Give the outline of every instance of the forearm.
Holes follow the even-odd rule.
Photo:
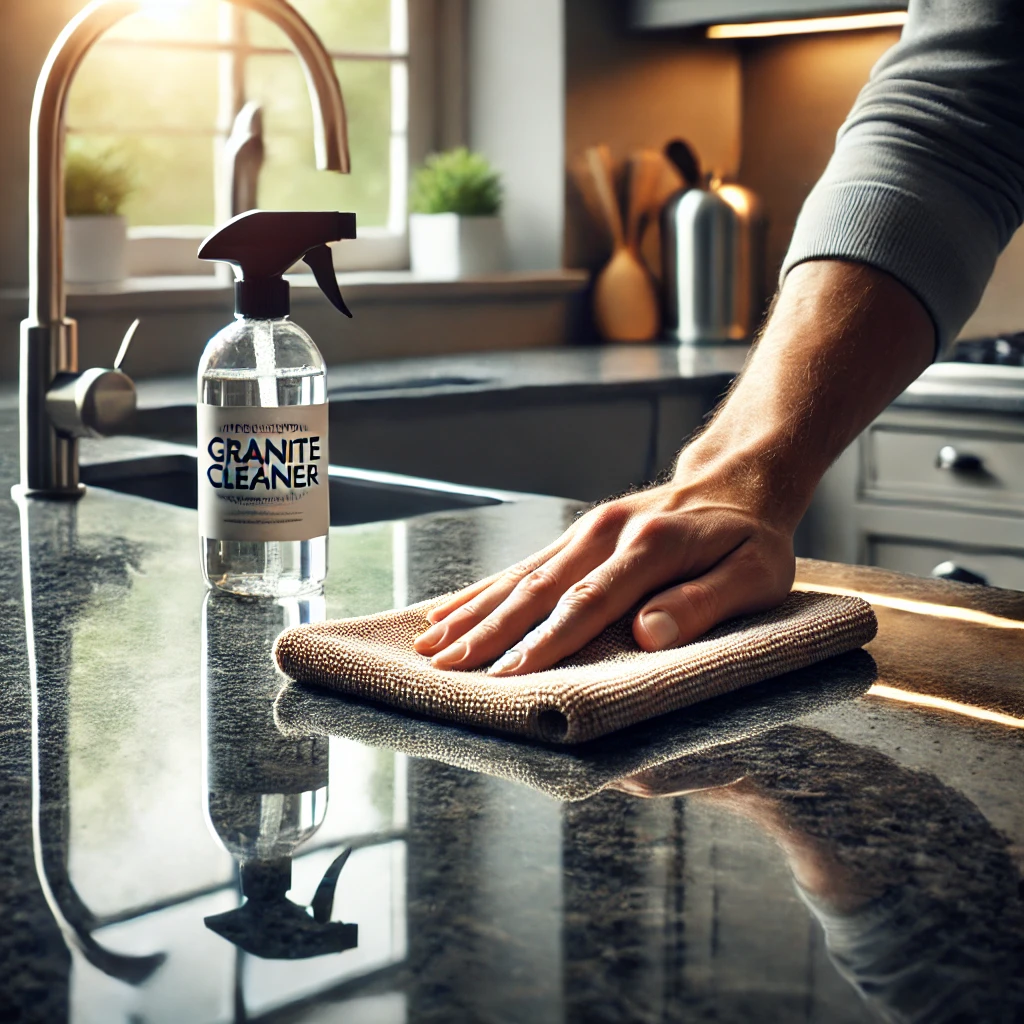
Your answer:
[[[798,265],[787,277],[770,320],[738,381],[707,429],[680,454],[675,473],[677,482],[707,480],[749,511],[785,529],[793,529],[806,510],[818,481],[837,456],[931,361],[934,349],[934,327],[923,306],[909,291],[887,274],[863,265],[823,259]]]

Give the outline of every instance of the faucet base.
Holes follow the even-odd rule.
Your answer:
[[[20,425],[21,486],[26,493],[49,497],[79,497],[81,492],[78,474],[78,447],[76,438],[59,433],[55,428],[47,408],[47,396],[56,376],[77,371],[77,324],[69,317],[59,321],[42,324],[27,319],[21,323],[20,381],[19,407]]]
[[[17,503],[29,499],[41,499],[67,501],[77,501],[85,495],[87,489],[85,485],[80,483],[73,489],[52,489],[30,488],[20,483],[11,487],[11,498]]]

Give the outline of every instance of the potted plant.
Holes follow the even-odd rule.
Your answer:
[[[79,149],[69,149],[65,161],[65,205],[64,266],[65,280],[70,283],[96,284],[122,281],[126,275],[127,222],[121,211],[134,186],[131,173],[124,161],[112,150],[92,153]]]
[[[504,270],[504,243],[500,215],[502,188],[500,176],[484,157],[462,147],[446,152],[432,155],[414,175],[410,201],[410,254],[413,273],[433,278],[450,279],[492,274]]]

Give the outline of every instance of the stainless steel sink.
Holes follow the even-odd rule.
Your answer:
[[[466,486],[384,472],[345,467],[331,466],[329,470],[331,525],[336,526],[408,518],[434,512],[495,505],[528,497],[524,494]],[[117,455],[94,462],[82,461],[81,480],[89,487],[100,487],[131,495],[193,509],[197,507],[197,474],[195,449],[164,443],[142,442],[151,451],[130,456]]]

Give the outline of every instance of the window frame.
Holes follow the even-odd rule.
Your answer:
[[[409,171],[432,151],[465,142],[465,0],[391,0],[393,6],[391,50],[375,53],[327,48],[333,60],[371,60],[390,63],[392,87],[391,132],[391,192],[387,225],[360,228],[357,239],[332,247],[337,271],[391,271],[409,268],[407,201]],[[244,63],[248,55],[292,55],[289,49],[252,45],[236,35],[243,9],[222,3],[219,38],[211,41],[171,40],[162,42],[147,40],[142,45],[167,49],[216,50],[221,54],[218,126],[211,134],[215,144],[215,218],[219,224],[227,218],[224,198],[228,193],[221,154],[235,116],[245,102]],[[128,278],[217,275],[227,269],[196,259],[198,244],[213,229],[213,225],[158,225],[129,227],[127,256]],[[101,46],[139,46],[140,40],[124,39],[100,41]]]

